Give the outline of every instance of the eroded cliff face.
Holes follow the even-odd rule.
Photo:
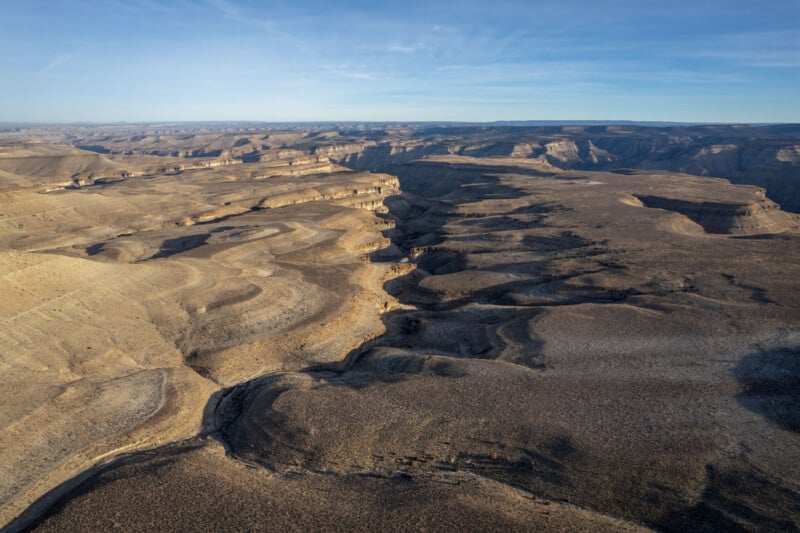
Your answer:
[[[695,198],[687,198],[688,195],[679,194],[669,197],[647,194],[640,194],[636,196],[646,207],[662,209],[678,213],[698,224],[708,233],[748,235],[780,232],[797,226],[797,218],[780,210],[779,206],[770,200],[763,198],[763,189],[758,189],[751,200],[742,200],[732,203],[727,203],[716,201],[705,201]]]
[[[797,211],[800,206],[798,183],[800,176],[800,165],[782,140],[744,139],[709,139],[684,137],[680,138],[655,138],[647,142],[627,142],[622,139],[601,139],[596,142],[607,151],[618,155],[619,166],[646,169],[658,169],[704,176],[724,177],[736,183],[759,185],[766,188],[769,196],[786,208]]]

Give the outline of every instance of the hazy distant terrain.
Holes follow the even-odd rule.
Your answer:
[[[9,529],[73,530],[297,529],[792,530],[800,524],[800,125],[748,126],[597,124],[359,124],[281,125],[197,124],[0,127],[0,377],[6,398],[0,414],[0,522]]]
[[[475,157],[511,156],[542,161],[562,170],[604,170],[624,168],[659,170],[725,178],[736,184],[752,184],[766,188],[768,196],[787,210],[800,213],[800,125],[739,126],[735,125],[668,125],[656,128],[657,123],[623,122],[608,124],[574,122],[567,125],[544,122],[477,124],[416,123],[402,124],[344,124],[332,129],[330,124],[270,125],[283,130],[271,132],[258,124],[206,124],[92,126],[40,130],[29,126],[8,126],[0,129],[5,139],[26,139],[32,135],[47,138],[100,154],[120,156],[227,157],[246,162],[295,155],[319,155],[354,169],[383,170],[393,163],[400,163],[431,155],[465,155]],[[136,168],[139,157],[121,164]],[[0,163],[0,171],[5,169],[6,163]],[[160,159],[154,165],[166,163]]]

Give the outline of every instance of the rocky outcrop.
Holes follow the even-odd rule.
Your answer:
[[[548,158],[551,162],[569,165],[582,162],[579,153],[578,147],[574,141],[566,140],[561,140],[548,143],[546,147]]]
[[[699,201],[650,195],[637,195],[637,197],[646,207],[662,209],[680,213],[701,226],[707,233],[736,234],[770,233],[784,231],[797,225],[792,216],[781,211],[778,205],[763,197],[747,203],[731,203],[704,201]]]
[[[776,158],[779,162],[784,163],[789,163],[793,165],[800,165],[800,145],[796,145],[794,146],[790,146],[779,149]]]
[[[332,178],[322,180],[318,179],[306,181],[299,186],[295,185],[288,191],[271,194],[259,203],[257,207],[261,209],[274,208],[310,202],[325,201],[331,202],[335,205],[365,209],[372,211],[383,211],[387,208],[382,204],[385,197],[399,192],[399,183],[396,177],[388,175],[367,173],[359,174],[347,173],[340,175],[340,179]]]

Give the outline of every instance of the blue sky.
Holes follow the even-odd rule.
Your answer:
[[[259,120],[274,121],[355,120],[642,120],[731,122],[800,122],[800,1],[624,0],[610,2],[568,0],[528,1],[328,1],[261,2],[249,0],[2,0],[0,23],[0,121],[97,121]]]

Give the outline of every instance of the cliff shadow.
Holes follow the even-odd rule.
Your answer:
[[[800,346],[788,349],[757,352],[744,357],[734,369],[734,375],[742,386],[742,392],[737,395],[738,402],[744,407],[763,416],[783,429],[800,434]]]
[[[657,524],[651,524],[661,531],[674,532],[696,531],[701,532],[736,531],[798,531],[798,525],[789,518],[783,517],[800,514],[800,494],[796,491],[766,478],[752,469],[744,469],[740,467],[719,467],[708,464],[706,468],[707,483],[697,503],[689,507],[669,512]]]

